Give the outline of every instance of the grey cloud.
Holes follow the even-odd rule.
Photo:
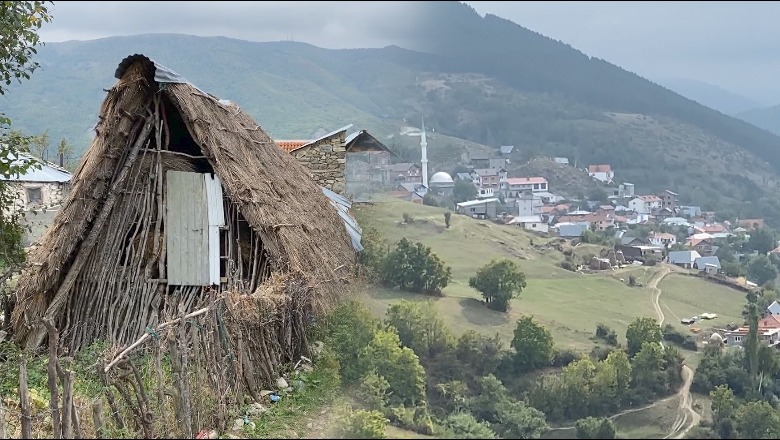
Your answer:
[[[560,40],[589,55],[598,57],[652,80],[673,77],[689,78],[711,83],[767,104],[780,103],[780,44],[780,30],[775,26],[780,13],[780,2],[510,2],[468,2],[479,14],[492,13],[556,40]],[[392,44],[411,47],[415,26],[424,26],[424,19],[418,12],[419,2],[145,2],[68,2],[55,2],[53,22],[45,25],[40,34],[45,41],[59,41],[156,32],[182,33],[206,36],[224,36],[253,41],[275,41],[292,39],[328,48],[381,47]]]

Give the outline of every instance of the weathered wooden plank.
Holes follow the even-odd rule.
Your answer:
[[[203,174],[168,170],[167,174],[166,193],[166,222],[167,273],[168,285],[184,285],[201,286],[209,284],[208,207],[205,182]]]

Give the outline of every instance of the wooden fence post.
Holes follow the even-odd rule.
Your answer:
[[[26,361],[23,354],[20,356],[19,379],[20,409],[21,407],[21,435],[23,439],[31,439],[31,420],[29,396],[28,392],[27,371]]]

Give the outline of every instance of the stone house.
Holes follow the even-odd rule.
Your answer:
[[[37,160],[39,166],[28,169],[26,173],[16,176],[11,176],[7,178],[1,178],[9,183],[15,195],[13,207],[4,207],[20,211],[27,211],[35,209],[50,208],[60,206],[69,193],[72,174],[65,169],[49,162]],[[30,155],[20,155],[19,161],[30,161],[34,160]]]
[[[386,183],[387,177],[385,170],[397,156],[374,137],[364,130],[353,133],[347,137],[346,133],[352,126],[351,124],[312,140],[275,140],[277,146],[295,157],[310,170],[312,178],[321,186],[343,195],[347,193],[347,175],[367,185],[371,183]],[[349,159],[353,159],[354,166],[348,166]]]

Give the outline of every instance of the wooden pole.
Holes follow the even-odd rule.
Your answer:
[[[9,438],[7,433],[6,418],[6,413],[2,398],[0,398],[0,439],[5,439]]]
[[[65,380],[63,382],[63,403],[62,426],[62,432],[63,438],[69,439],[73,438],[73,431],[72,412],[74,407],[73,404],[73,398],[75,375],[74,371],[66,370],[64,376]]]
[[[21,435],[23,439],[31,439],[31,420],[29,396],[28,392],[27,371],[26,361],[24,355],[20,355],[19,380],[20,407],[21,411]]]
[[[99,395],[92,403],[92,412],[96,438],[103,439],[104,425],[102,399]]]
[[[91,226],[89,234],[76,253],[76,257],[68,272],[44,314],[44,319],[53,319],[58,316],[77,277],[87,260],[98,239],[101,232],[118,197],[121,186],[126,178],[142,146],[147,142],[153,127],[152,117],[148,116],[145,120],[145,124],[120,171],[116,178],[112,183],[107,196],[96,219]],[[39,324],[36,329],[28,337],[25,345],[29,348],[36,348],[43,342],[44,330]]]
[[[44,320],[43,322],[48,332],[49,356],[47,367],[48,379],[48,384],[50,391],[50,406],[52,422],[54,433],[54,439],[62,439],[62,430],[59,406],[59,393],[56,368],[58,360],[57,352],[59,340],[57,330],[54,326],[52,320]]]

